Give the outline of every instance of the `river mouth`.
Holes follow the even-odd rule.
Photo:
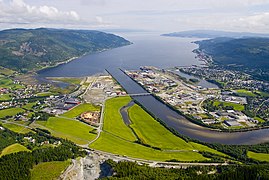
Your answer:
[[[179,114],[151,95],[146,96],[133,96],[132,98],[142,106],[148,111],[152,113],[155,117],[159,119],[165,123],[167,127],[172,128],[180,134],[204,142],[209,143],[213,143],[230,144],[239,145],[243,144],[248,145],[269,142],[269,129],[262,129],[250,131],[242,132],[221,132],[204,127],[198,125],[191,122],[184,117]],[[148,93],[144,89],[123,72],[119,69],[109,69],[108,71],[119,83],[126,90],[128,94],[139,94]]]
[[[127,69],[137,69],[141,66],[154,66],[158,68],[169,68],[179,66],[186,66],[199,65],[202,63],[195,59],[195,55],[192,51],[199,46],[190,42],[200,40],[198,39],[165,37],[155,35],[143,34],[145,35],[126,35],[122,36],[130,40],[134,44],[127,46],[95,54],[87,55],[65,64],[39,72],[38,76],[43,77],[81,77],[93,75],[99,73],[104,73],[107,68],[111,73],[126,90],[130,94],[136,94],[145,93],[144,89],[120,72],[118,68]],[[213,131],[209,129],[192,123],[170,109],[165,105],[149,95],[142,97],[133,97],[133,99],[140,103],[143,107],[160,119],[168,126],[174,129],[181,134],[200,141],[212,143],[233,144],[257,144],[267,142],[269,142],[269,129],[264,129],[245,132],[228,133]]]

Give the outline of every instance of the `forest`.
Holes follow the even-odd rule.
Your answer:
[[[197,166],[189,167],[185,169],[184,168],[180,169],[158,168],[154,168],[144,165],[139,165],[134,162],[124,162],[124,161],[117,163],[111,160],[106,161],[111,167],[113,171],[113,177],[103,178],[104,179],[124,179],[128,180],[143,179],[173,180],[177,179],[178,180],[194,180],[192,179],[199,180],[268,180],[269,178],[268,173],[269,175],[269,165],[241,165],[219,166],[216,167],[212,166]]]
[[[62,139],[53,137],[38,129],[36,133],[20,134],[13,132],[7,129],[3,130],[5,131],[0,131],[0,142],[1,140],[0,148],[0,152],[6,147],[16,142],[21,144],[28,148],[31,152],[26,152],[24,151],[6,155],[0,158],[0,180],[14,180],[14,179],[18,180],[22,179],[23,180],[31,178],[30,168],[31,170],[33,166],[43,162],[60,161],[64,161],[70,159],[72,159],[86,155],[86,152],[77,146],[72,142],[67,140]],[[48,141],[52,143],[61,141],[60,145],[56,146],[52,146],[44,147],[40,146],[40,142]],[[28,143],[24,137],[30,137],[36,140],[36,143]]]

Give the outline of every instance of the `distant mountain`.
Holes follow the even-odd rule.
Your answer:
[[[265,80],[269,81],[269,38],[241,38],[237,39],[229,38],[216,38],[214,39],[206,40],[195,42],[199,45],[199,49],[203,50],[206,53],[212,56],[214,61],[216,64],[227,68],[234,69],[247,72],[248,73],[259,79]]]
[[[121,28],[117,29],[113,28],[115,29],[100,29],[100,31],[110,33],[138,33],[149,32],[153,32],[151,31],[150,31],[142,29],[127,29]]]
[[[269,37],[269,34],[247,33],[249,32],[229,32],[223,31],[205,30],[191,30],[191,31],[173,32],[175,33],[163,34],[162,36],[180,37],[197,38],[209,38],[226,37],[236,38],[251,37]]]
[[[41,28],[37,29],[13,29],[0,31],[0,66],[24,72],[29,70],[36,69],[49,65],[54,65],[70,58],[80,56],[86,53],[91,53],[124,46],[130,44],[130,42],[119,36],[98,31],[84,30],[51,29]]]

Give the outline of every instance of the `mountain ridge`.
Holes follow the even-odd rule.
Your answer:
[[[269,81],[269,38],[255,37],[251,37],[247,38],[238,38],[240,39],[232,38],[218,38],[206,40],[198,41],[194,42],[199,45],[199,49],[200,49],[208,55],[212,56],[214,63],[218,65],[229,69],[233,69],[246,72],[247,73],[258,79],[263,80]]]
[[[198,38],[209,38],[226,37],[236,38],[251,37],[269,37],[269,34],[258,33],[242,32],[221,31],[213,30],[190,30],[188,31],[174,32],[172,33],[162,34],[162,36],[179,37]]]
[[[32,29],[24,29],[19,28],[0,31],[0,66],[23,72],[35,69],[39,69],[45,66],[51,66],[71,58],[80,56],[86,53],[92,53],[115,48],[131,44],[129,41],[119,36],[112,34],[94,30],[83,30],[61,29],[42,28]]]

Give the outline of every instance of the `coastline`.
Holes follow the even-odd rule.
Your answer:
[[[39,73],[39,72],[52,68],[54,68],[61,65],[66,64],[70,62],[78,59],[88,55],[101,53],[104,52],[115,49],[131,45],[133,44],[131,41],[130,43],[125,45],[113,48],[105,49],[100,50],[95,52],[87,52],[83,54],[80,56],[75,56],[70,58],[63,61],[57,62],[56,64],[48,66],[40,67],[42,68],[32,70],[31,72],[35,74],[36,75],[40,74]]]
[[[216,128],[205,124],[194,118],[187,115],[186,115],[179,110],[173,106],[166,102],[161,98],[157,95],[149,91],[136,80],[128,75],[125,70],[120,69],[120,71],[121,71],[133,81],[135,82],[146,91],[152,95],[155,99],[159,101],[165,105],[169,108],[185,118],[192,123],[207,128],[212,131],[214,131],[226,133],[231,133],[244,132],[260,130],[265,129],[269,129],[269,126],[261,126],[251,127],[239,129],[232,129]],[[141,104],[138,101],[134,100],[137,103],[152,116],[156,119],[159,119],[163,124],[164,122],[158,118],[148,110]],[[171,129],[170,127],[167,129]],[[116,81],[120,84],[117,80]],[[110,75],[113,77],[111,74]]]

